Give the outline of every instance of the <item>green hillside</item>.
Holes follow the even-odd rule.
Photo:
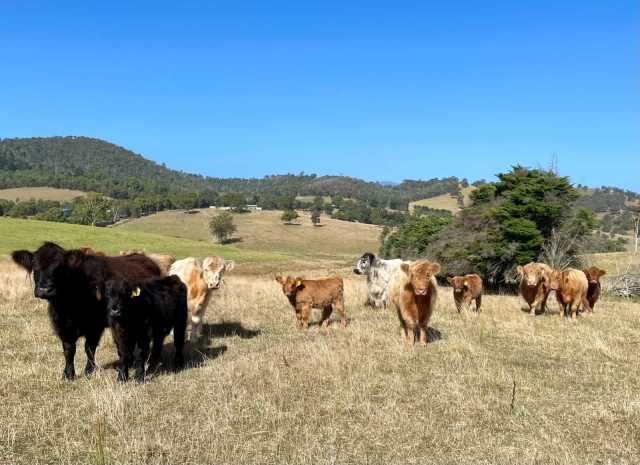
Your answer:
[[[5,255],[16,249],[35,249],[45,241],[53,241],[67,248],[76,248],[82,246],[90,246],[95,249],[114,255],[123,249],[141,249],[151,252],[174,254],[178,257],[193,256],[218,255],[247,264],[258,264],[268,262],[283,262],[288,258],[284,255],[264,251],[242,250],[232,247],[217,245],[210,241],[177,238],[148,233],[129,231],[124,229],[104,228],[31,220],[12,219],[0,217],[0,255]]]

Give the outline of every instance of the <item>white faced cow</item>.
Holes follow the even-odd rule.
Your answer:
[[[176,261],[170,268],[170,274],[178,276],[187,288],[188,321],[191,325],[191,341],[195,342],[199,336],[202,327],[204,316],[212,291],[219,288],[222,283],[223,274],[227,271],[231,271],[234,267],[234,262],[225,260],[220,257],[210,256],[202,260],[191,257]]]
[[[366,275],[367,279],[368,294],[366,304],[374,308],[386,308],[388,305],[388,286],[392,276],[394,275],[395,271],[399,269],[404,261],[400,259],[384,260],[377,257],[374,254],[367,252],[360,257],[354,268],[354,273],[361,275]]]

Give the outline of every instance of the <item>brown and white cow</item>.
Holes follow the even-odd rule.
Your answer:
[[[452,285],[454,300],[458,312],[462,311],[463,305],[468,311],[471,306],[472,301],[475,300],[476,307],[475,311],[479,313],[481,310],[482,294],[483,288],[482,279],[476,274],[471,274],[463,276],[449,277],[446,280]]]
[[[594,309],[595,305],[599,299],[602,291],[600,280],[600,278],[606,274],[606,271],[594,266],[593,266],[583,270],[587,278],[588,282],[588,287],[587,298],[589,302],[592,312]]]
[[[149,253],[148,255],[144,250],[134,249],[126,250],[120,251],[120,256],[142,255],[146,256],[156,263],[161,270],[163,276],[168,276],[172,265],[175,261],[175,257],[171,255],[167,254]]]
[[[520,290],[522,296],[528,305],[532,316],[535,316],[535,310],[539,307],[543,313],[546,311],[546,305],[550,290],[549,281],[552,270],[549,266],[543,263],[532,263],[522,266],[518,266],[517,271],[521,279]]]
[[[187,303],[189,315],[188,321],[191,325],[191,335],[190,340],[193,342],[199,338],[206,309],[210,299],[212,291],[219,288],[223,282],[223,277],[224,273],[232,270],[235,265],[233,261],[228,261],[216,256],[210,256],[201,260],[197,258],[190,257],[174,262],[170,268],[170,274],[178,276],[187,288]]]
[[[553,270],[550,276],[550,288],[555,291],[557,300],[560,307],[560,319],[571,314],[572,321],[576,319],[577,313],[580,307],[590,315],[592,311],[587,298],[588,282],[584,271],[569,268],[565,270]]]
[[[401,325],[401,337],[407,345],[413,345],[415,341],[415,328],[419,329],[419,344],[426,346],[428,342],[428,324],[437,303],[437,284],[435,275],[440,272],[441,265],[425,260],[403,263],[392,279],[389,290],[389,297],[391,304],[395,306]]]
[[[302,329],[308,329],[309,319],[312,307],[322,309],[322,315],[320,325],[325,327],[329,325],[329,319],[334,309],[340,313],[341,319],[341,324],[344,328],[347,324],[346,314],[344,307],[344,286],[343,279],[338,277],[311,280],[299,277],[285,276],[287,277],[276,276],[276,280],[282,287],[283,292],[295,310],[297,326]]]

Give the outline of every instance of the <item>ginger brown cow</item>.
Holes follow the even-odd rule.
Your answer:
[[[419,329],[419,343],[425,347],[429,341],[427,332],[428,324],[437,302],[437,284],[435,276],[441,269],[440,264],[425,260],[415,262],[403,263],[394,276],[390,284],[389,294],[390,302],[395,306],[401,326],[401,337],[407,345],[413,345],[415,341],[415,328]]]
[[[587,300],[588,299],[592,312],[601,294],[601,287],[600,278],[606,274],[606,271],[594,266],[593,266],[583,270],[587,278],[588,282]]]
[[[585,273],[579,270],[573,269],[567,269],[562,271],[558,270],[553,270],[550,278],[550,289],[555,290],[557,300],[560,307],[560,318],[567,316],[570,312],[572,320],[576,320],[577,312],[580,307],[589,314],[593,313],[587,297],[588,283]]]
[[[280,276],[276,276],[276,281],[281,284],[283,292],[295,310],[297,326],[302,329],[308,329],[309,318],[312,307],[322,309],[322,315],[320,325],[325,327],[329,325],[329,319],[334,309],[340,313],[342,326],[346,328],[347,322],[344,306],[344,286],[343,279],[338,277],[312,280],[289,276],[284,277]]]
[[[124,250],[120,251],[120,256],[142,255],[146,256],[152,260],[160,269],[162,273],[162,276],[168,276],[170,273],[170,269],[172,265],[175,261],[175,257],[171,255],[167,254],[163,254],[151,253],[147,254],[144,250],[134,249]]]
[[[476,306],[475,311],[479,313],[481,309],[482,294],[483,288],[482,279],[476,274],[471,274],[463,276],[449,277],[446,280],[452,285],[454,300],[459,313],[463,307],[469,310],[472,302],[474,299]]]
[[[550,290],[549,285],[549,281],[552,270],[549,266],[543,263],[532,263],[523,266],[518,266],[517,271],[521,278],[520,291],[523,298],[529,306],[531,316],[535,316],[535,310],[539,307],[543,314],[546,310],[546,304]]]
[[[89,246],[83,246],[79,248],[80,251],[86,255],[99,256],[103,257],[107,255],[104,252],[96,251],[92,248]]]

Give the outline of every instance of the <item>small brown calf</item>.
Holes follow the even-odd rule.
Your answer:
[[[390,302],[395,306],[401,325],[401,337],[407,345],[412,346],[415,342],[415,328],[419,329],[419,343],[425,347],[428,342],[428,324],[437,302],[437,284],[435,276],[441,269],[440,265],[426,260],[400,264],[400,268],[395,274],[390,284],[389,293]]]
[[[599,299],[601,292],[601,287],[600,278],[606,274],[606,271],[594,266],[590,267],[590,268],[583,270],[586,276],[588,281],[588,285],[587,298],[593,312],[595,305]]]
[[[472,301],[475,300],[476,307],[475,311],[479,313],[481,309],[482,294],[483,288],[482,279],[476,274],[471,274],[464,276],[448,277],[447,280],[452,286],[454,299],[458,312],[461,312],[463,306],[468,310],[470,309]]]
[[[555,291],[557,300],[560,307],[560,318],[563,318],[571,313],[572,320],[576,320],[577,313],[580,306],[587,314],[592,314],[592,310],[587,298],[588,284],[586,276],[582,271],[574,269],[567,269],[562,271],[558,270],[552,270],[550,281],[550,289]]]
[[[277,276],[276,281],[281,284],[283,292],[295,310],[297,324],[298,328],[308,329],[309,318],[312,307],[322,309],[322,315],[320,325],[325,327],[329,325],[329,318],[335,308],[341,315],[341,325],[346,328],[347,322],[344,306],[344,286],[343,279],[337,277],[313,280],[297,277],[285,276],[287,277]]]

